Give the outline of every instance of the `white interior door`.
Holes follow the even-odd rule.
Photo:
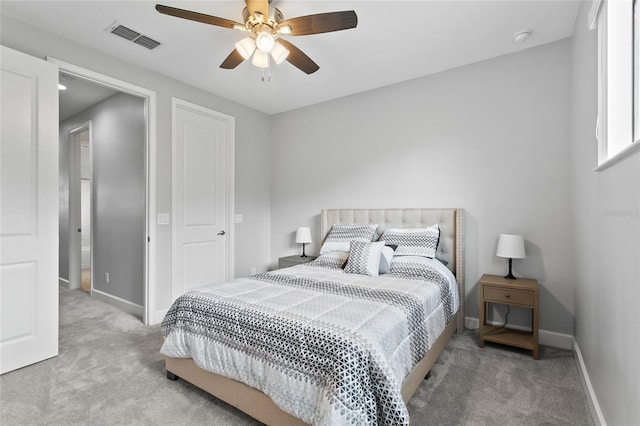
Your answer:
[[[58,66],[1,46],[1,92],[0,179],[1,183],[0,208],[0,374],[58,355],[58,90]]]
[[[174,299],[185,291],[211,283],[223,282],[231,277],[230,257],[232,232],[230,220],[232,213],[233,118],[199,106],[173,98],[173,260],[172,295]]]

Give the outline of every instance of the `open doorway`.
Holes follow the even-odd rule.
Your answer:
[[[69,116],[63,116],[63,92],[60,97],[60,171],[60,283],[71,288],[81,288],[83,271],[86,278],[88,269],[91,296],[116,306],[140,318],[146,323],[156,322],[150,277],[155,265],[155,250],[151,244],[155,236],[155,228],[150,226],[150,219],[155,213],[155,92],[51,58],[47,59],[58,64],[61,72],[61,84],[80,83],[109,91],[106,97]],[[77,185],[77,202],[72,203],[72,187]],[[74,162],[78,165],[77,178],[73,176]],[[68,270],[66,284],[63,276],[66,264]],[[65,206],[73,206],[75,213],[69,208],[65,215]],[[80,166],[83,156],[85,160],[84,167]],[[77,259],[77,265],[70,260]],[[79,287],[72,287],[76,281]],[[70,256],[64,260],[65,253]]]
[[[146,175],[145,171],[146,135],[145,101],[141,97],[117,91],[111,95],[60,121],[60,152],[68,152],[69,160],[68,168],[60,165],[61,176],[68,173],[69,229],[68,249],[61,239],[61,252],[69,251],[69,282],[72,289],[82,288],[83,280],[90,276],[90,296],[115,306],[142,319],[144,310],[146,230]],[[76,90],[79,77],[75,77],[73,83],[67,81],[68,87],[67,91]],[[61,198],[66,198],[65,187]],[[84,82],[81,87],[86,87],[88,83]]]
[[[90,132],[88,128],[78,134],[80,153],[80,204],[81,216],[80,220],[81,228],[81,289],[86,292],[91,292],[91,196],[91,157]]]
[[[68,191],[69,231],[68,248],[65,250],[65,240],[61,238],[61,249],[68,253],[69,275],[69,288],[74,289],[79,288],[90,294],[92,289],[92,246],[91,242],[93,209],[91,201],[92,185],[91,136],[91,122],[89,121],[68,132],[68,139],[61,138],[61,147],[68,143],[69,165],[67,171],[61,166],[62,173],[68,173]],[[65,122],[70,117],[61,116],[66,118],[61,123],[61,127],[65,127]],[[67,206],[61,206],[62,215]]]

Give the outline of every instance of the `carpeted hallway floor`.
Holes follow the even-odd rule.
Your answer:
[[[255,421],[237,410],[182,381],[172,382],[166,379],[162,357],[158,351],[162,341],[159,326],[144,326],[138,319],[101,302],[93,300],[83,291],[60,288],[60,356],[0,376],[0,422],[3,426],[18,425],[255,425]],[[571,352],[543,346],[540,360],[536,361],[527,353],[491,345],[481,349],[476,345],[474,332],[469,331],[461,336],[455,335],[433,370],[431,378],[423,383],[409,405],[413,425],[593,425],[579,378],[576,364]]]

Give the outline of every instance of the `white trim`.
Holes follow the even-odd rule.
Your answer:
[[[151,318],[157,318],[156,307],[156,270],[157,232],[155,219],[156,215],[156,132],[157,125],[156,112],[157,108],[155,91],[121,80],[72,64],[50,57],[46,57],[48,62],[58,65],[60,71],[83,78],[108,87],[145,99],[146,125],[146,134],[147,138],[145,146],[146,169],[146,227],[148,242],[145,246],[145,280],[143,299],[144,299],[143,322],[148,325],[157,323],[151,322]]]
[[[108,304],[116,307],[119,309],[136,317],[142,319],[144,312],[144,307],[113,295],[103,292],[94,288],[92,291],[91,297],[95,299]]]
[[[587,18],[588,29],[591,30],[598,28],[598,20],[599,14],[603,0],[592,0],[592,4],[590,9],[588,13],[588,20]]]
[[[66,289],[70,289],[70,284],[68,280],[63,278],[59,277],[59,285],[66,288]]]
[[[578,344],[574,337],[573,342],[573,350],[578,362],[578,370],[587,398],[588,403],[594,422],[597,426],[606,426],[606,422],[599,405],[595,392],[588,374],[587,369]]]
[[[568,334],[560,333],[542,329],[539,329],[538,333],[539,343],[541,345],[549,346],[567,350],[571,350],[573,346],[573,336]],[[479,329],[479,319],[474,317],[465,317],[465,327],[469,329]],[[523,326],[513,325],[510,324],[508,327],[518,330],[524,331],[528,331],[531,329]],[[491,325],[502,325],[504,322],[496,321],[487,323]]]
[[[592,170],[595,171],[601,171],[613,165],[614,164],[619,162],[631,154],[639,150],[640,146],[640,140],[638,140],[633,143],[629,145],[625,148],[611,157],[601,163]]]

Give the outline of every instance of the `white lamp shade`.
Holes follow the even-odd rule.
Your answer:
[[[236,49],[241,56],[246,60],[252,55],[256,48],[255,42],[250,36],[241,40],[235,44]]]
[[[257,34],[255,43],[257,48],[262,51],[267,53],[271,51],[274,46],[275,41],[272,35],[269,30],[264,29]]]
[[[276,42],[271,51],[271,55],[273,58],[276,64],[280,64],[281,63],[286,59],[289,54],[289,50],[284,47],[283,45],[278,42]]]
[[[269,67],[269,53],[261,51],[260,49],[256,49],[255,54],[254,52],[252,63],[256,66],[261,68],[265,68]]]
[[[524,240],[522,235],[500,234],[498,244],[496,255],[500,257],[509,258],[525,258]]]
[[[311,235],[311,231],[309,227],[300,227],[297,229],[295,242],[298,243],[311,243],[312,241]]]

